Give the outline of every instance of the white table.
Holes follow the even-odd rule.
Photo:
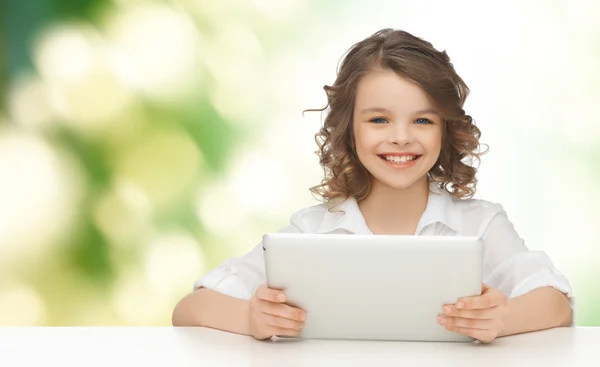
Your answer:
[[[600,366],[600,328],[563,328],[502,338],[488,345],[478,344],[355,341],[321,340],[295,340],[277,339],[269,341],[258,341],[253,338],[204,328],[121,328],[117,327],[89,328],[0,328],[0,366],[134,366],[239,366],[281,367],[308,366],[437,366],[484,367],[507,366],[565,366]]]

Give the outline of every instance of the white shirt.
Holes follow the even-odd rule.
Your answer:
[[[519,236],[501,205],[478,199],[456,200],[448,193],[431,183],[427,206],[417,226],[416,235],[454,236],[459,235],[480,237],[484,240],[483,280],[488,286],[501,290],[510,298],[519,296],[539,287],[551,286],[569,296],[572,309],[574,300],[569,282],[555,267],[545,252],[539,251],[530,251]],[[266,281],[262,244],[260,243],[242,257],[228,259],[196,282],[193,288],[205,287],[237,298],[250,299],[255,292],[256,288]],[[283,228],[280,232],[296,233],[325,233],[372,234],[368,227],[356,201],[352,198],[341,203],[333,212],[329,212],[325,203],[303,209],[293,214],[287,227]]]

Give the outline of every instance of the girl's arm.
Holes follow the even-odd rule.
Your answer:
[[[235,333],[240,334],[249,335],[249,300],[235,298],[210,289],[200,288],[181,299],[175,307],[172,316],[172,322],[173,326],[203,326]]]
[[[507,335],[550,328],[572,324],[573,314],[572,304],[573,296],[571,287],[566,277],[556,268],[547,254],[542,251],[530,251],[525,245],[523,239],[519,236],[504,210],[500,209],[491,220],[484,233],[485,258],[484,262],[486,276],[484,282],[489,286],[503,292],[508,298],[506,305],[509,311],[503,318],[505,324],[500,334]]]
[[[515,334],[547,329],[555,327],[568,326],[572,325],[573,314],[568,297],[552,287],[542,287],[533,290],[525,294],[508,300],[508,313],[505,317],[504,324],[504,329],[501,331],[500,336],[512,335]]]
[[[249,300],[235,298],[210,289],[201,288],[183,298],[174,309],[172,322],[174,326],[202,326],[245,335],[250,335],[258,339],[268,339],[274,335],[285,336],[298,336],[303,328],[306,317],[306,312],[302,310],[285,304],[286,298],[285,293],[279,290],[268,288],[264,282],[256,291],[254,296]]]
[[[537,288],[523,295],[508,300],[501,290],[482,284],[482,295],[460,298],[455,305],[444,305],[444,315],[439,315],[438,322],[449,330],[468,335],[484,343],[489,343],[498,337],[553,328],[561,326],[570,326],[572,322],[572,311],[568,296],[550,287]]]

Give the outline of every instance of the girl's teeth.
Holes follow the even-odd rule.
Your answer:
[[[406,163],[407,161],[411,161],[415,159],[417,157],[413,156],[399,156],[401,157],[395,156],[385,156],[384,158],[389,161],[396,163]]]

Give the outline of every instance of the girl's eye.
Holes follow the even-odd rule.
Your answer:
[[[415,123],[420,124],[429,124],[433,123],[428,119],[424,118],[419,118],[415,120]]]
[[[386,123],[388,121],[384,118],[378,117],[380,118],[375,118],[368,121],[378,124]]]

